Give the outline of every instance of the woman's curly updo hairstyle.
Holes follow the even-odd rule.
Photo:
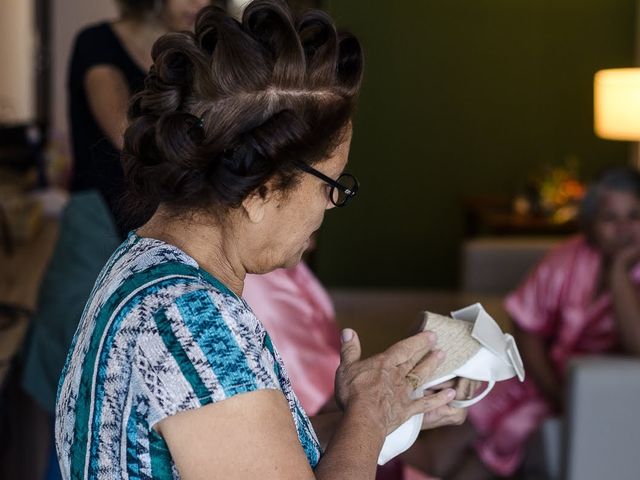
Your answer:
[[[273,179],[277,188],[284,191],[293,186],[300,173],[295,162],[315,163],[327,158],[341,141],[352,114],[362,75],[363,59],[359,41],[351,34],[338,34],[330,17],[324,12],[312,10],[295,19],[286,2],[275,0],[255,0],[245,9],[241,23],[217,7],[205,7],[196,19],[195,32],[170,33],[158,39],[152,51],[153,64],[142,91],[133,97],[129,109],[130,124],[125,133],[122,160],[130,192],[139,207],[148,209],[161,203],[179,211],[236,207],[253,191],[264,192],[266,181]]]

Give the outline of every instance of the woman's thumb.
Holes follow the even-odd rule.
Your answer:
[[[341,364],[350,364],[359,360],[361,355],[361,348],[359,338],[354,330],[348,328],[341,331]]]

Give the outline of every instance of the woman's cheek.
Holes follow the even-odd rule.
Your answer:
[[[633,243],[638,244],[640,244],[640,222],[636,222],[633,227],[632,230],[632,235]]]

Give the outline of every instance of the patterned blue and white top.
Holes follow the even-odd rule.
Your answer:
[[[179,249],[160,241],[141,237],[131,233],[110,259],[100,274],[84,311],[60,380],[56,409],[56,443],[62,474],[65,479],[174,479],[179,477],[166,443],[152,427],[165,417],[226,399],[239,393],[262,389],[280,389],[286,397],[297,429],[299,439],[312,468],[317,465],[321,452],[318,440],[307,416],[293,392],[284,366],[268,335],[247,304],[199,266],[195,260]]]

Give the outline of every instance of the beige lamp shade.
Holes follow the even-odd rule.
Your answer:
[[[0,66],[0,120],[0,124],[18,124],[27,123],[35,119],[36,74],[36,67],[35,38],[33,21],[35,17],[34,8],[35,2],[22,0],[0,0]]]
[[[636,141],[640,140],[640,68],[623,68],[619,69],[610,69],[598,71],[595,75],[594,82],[594,123],[595,131],[598,136],[606,139]]]

